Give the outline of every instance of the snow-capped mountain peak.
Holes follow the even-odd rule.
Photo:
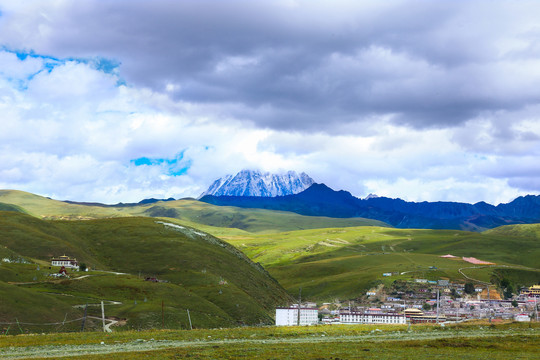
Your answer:
[[[216,180],[201,196],[209,195],[220,196],[248,196],[271,197],[295,194],[301,192],[306,189],[314,183],[313,179],[304,173],[297,174],[294,170],[283,174],[272,174],[268,172],[263,172],[251,170],[243,170],[235,175],[228,175]]]

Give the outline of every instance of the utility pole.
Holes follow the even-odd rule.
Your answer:
[[[300,286],[299,293],[298,307],[297,318],[297,325],[300,326],[300,322],[301,316],[300,317],[301,307],[301,288]]]
[[[490,292],[490,288],[488,283],[487,289],[488,297],[488,307],[489,323],[493,322],[492,321],[491,306]]]
[[[538,322],[538,298],[539,297],[535,296],[535,303],[534,307],[535,317],[536,322]]]
[[[81,326],[81,332],[85,331],[84,330],[87,314],[87,310],[88,304],[86,303],[85,307],[84,314]]]
[[[102,318],[103,332],[106,332],[105,321],[104,307],[104,303],[102,300],[101,302]]]
[[[162,312],[162,330],[164,327],[164,301],[162,300],[161,308]]]
[[[436,323],[439,323],[439,289],[437,289],[437,308]]]
[[[190,316],[189,309],[187,309],[186,308],[188,317],[190,328],[191,331],[192,329],[192,324]]]

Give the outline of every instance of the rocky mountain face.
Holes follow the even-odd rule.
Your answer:
[[[228,175],[215,181],[200,197],[208,195],[217,196],[233,196],[268,197],[272,197],[296,194],[303,191],[309,187],[314,183],[313,179],[304,173],[297,174],[296,172],[290,171],[284,174],[273,174],[266,172],[248,170],[244,170],[234,175]]]
[[[288,211],[296,212],[303,215],[337,217],[343,218],[350,217],[363,217],[383,221],[397,228],[453,229],[481,231],[503,225],[525,223],[540,223],[540,196],[531,196],[520,197],[509,203],[495,206],[482,202],[472,204],[453,202],[408,202],[401,199],[394,199],[383,197],[369,197],[365,199],[359,199],[345,191],[335,191],[323,184],[314,184],[301,193],[292,195],[267,198],[244,196],[240,197],[232,196],[204,196],[200,200],[211,204]]]

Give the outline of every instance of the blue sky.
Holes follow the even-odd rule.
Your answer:
[[[370,193],[416,201],[507,202],[522,194],[538,194],[540,190],[540,41],[540,4],[533,1],[436,1],[171,1],[14,1],[0,0],[0,150],[0,188],[23,190],[60,199],[113,203],[138,201],[144,198],[199,196],[216,178],[248,168],[274,172],[304,171],[316,180],[363,197]]]
[[[165,158],[153,158],[143,157],[131,160],[130,163],[136,166],[159,167],[163,169],[163,173],[169,176],[180,176],[187,175],[188,171],[191,166],[191,160],[184,160],[184,150],[178,154],[178,155],[171,159]]]

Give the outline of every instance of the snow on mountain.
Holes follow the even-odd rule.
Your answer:
[[[379,198],[379,196],[375,194],[370,193],[367,197],[364,198],[364,200],[374,199],[375,198]]]
[[[243,170],[234,176],[228,175],[215,181],[201,197],[206,195],[223,196],[248,196],[271,197],[295,194],[301,192],[306,189],[314,183],[313,179],[304,173],[298,174],[294,171],[290,171],[284,174],[272,174],[268,172],[264,172],[249,170]]]

